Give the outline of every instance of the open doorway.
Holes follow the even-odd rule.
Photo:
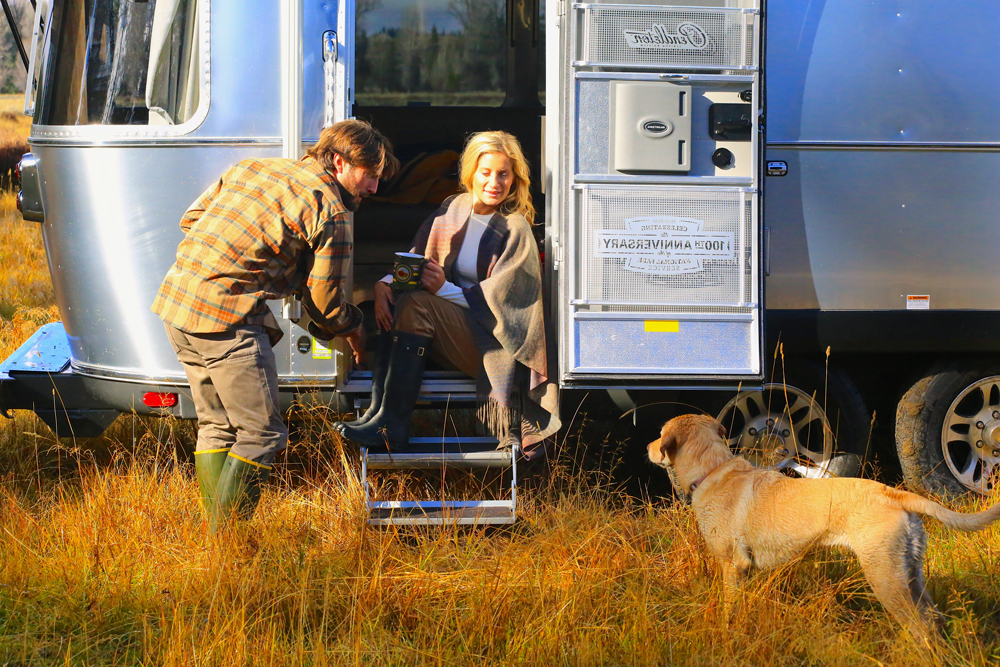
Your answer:
[[[403,168],[395,178],[382,184],[377,195],[369,199],[355,215],[354,302],[366,310],[366,320],[374,327],[374,317],[369,317],[374,283],[392,269],[393,252],[407,250],[418,228],[445,198],[458,191],[457,159],[469,134],[487,130],[504,130],[518,137],[532,170],[532,198],[540,217],[535,222],[539,235],[544,227],[544,203],[541,191],[542,118],[544,114],[544,22],[539,0],[357,0],[356,13],[355,117],[369,121],[392,141]]]

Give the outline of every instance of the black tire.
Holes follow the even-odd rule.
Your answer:
[[[760,467],[774,468],[803,477],[860,477],[868,447],[871,428],[871,417],[858,390],[845,374],[832,367],[827,374],[823,366],[810,362],[792,361],[786,371],[785,381],[766,384],[763,391],[743,392],[729,401],[719,414],[719,420],[728,429],[728,440],[731,447]]]
[[[1000,450],[1000,361],[995,360],[984,363],[964,362],[938,365],[910,387],[897,405],[895,432],[897,453],[907,487],[921,494],[949,497],[960,497],[970,493],[989,494],[1000,480],[1000,456],[992,455]]]

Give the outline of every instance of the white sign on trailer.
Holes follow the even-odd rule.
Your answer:
[[[736,260],[734,234],[702,231],[703,221],[693,219],[655,216],[625,220],[627,230],[599,230],[595,232],[594,253],[596,257],[626,259],[625,269],[640,273],[667,275],[698,272],[703,270],[702,261],[707,260]]]
[[[645,31],[624,30],[627,45],[631,48],[656,49],[703,50],[708,44],[708,37],[704,29],[694,23],[686,22],[677,26],[676,31],[671,31],[666,25],[654,25]]]

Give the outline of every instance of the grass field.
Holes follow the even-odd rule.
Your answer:
[[[720,613],[721,584],[687,508],[625,496],[607,477],[577,463],[585,450],[614,450],[618,445],[605,424],[578,417],[564,442],[552,480],[520,494],[521,520],[510,529],[381,530],[366,526],[355,457],[328,428],[327,415],[311,414],[304,433],[267,487],[259,511],[249,523],[217,538],[206,534],[189,457],[194,435],[190,424],[124,416],[100,439],[88,442],[59,441],[30,414],[18,413],[15,420],[0,420],[0,665],[582,665],[1000,665],[1000,528],[970,535],[951,533],[930,521],[927,564],[930,592],[948,617],[947,640],[935,651],[914,644],[876,603],[855,562],[841,553],[818,554],[785,569],[753,577],[729,622]],[[9,194],[0,199],[0,355],[5,357],[41,323],[58,318],[44,257],[39,225],[20,221]],[[968,511],[982,506],[970,501],[956,505]],[[25,129],[5,127],[0,107],[0,133]]]

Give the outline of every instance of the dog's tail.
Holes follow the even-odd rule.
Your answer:
[[[975,513],[964,513],[952,511],[937,503],[912,493],[891,488],[901,505],[905,510],[934,518],[951,528],[963,531],[977,531],[985,528],[1000,519],[1000,502],[985,510]]]

